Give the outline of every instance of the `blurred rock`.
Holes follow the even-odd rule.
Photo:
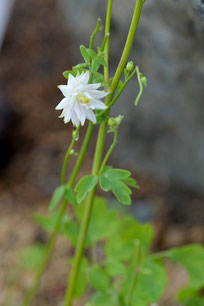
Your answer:
[[[204,109],[203,99],[204,95],[203,81],[204,77],[204,47],[203,40],[204,36],[203,1],[197,0],[164,1],[160,0],[145,1],[144,8],[131,55],[131,59],[139,66],[142,73],[147,77],[148,84],[136,110],[134,106],[134,99],[136,95],[135,86],[135,80],[130,84],[118,103],[117,112],[126,115],[120,130],[120,139],[117,152],[114,157],[116,162],[166,183],[182,184],[202,192],[204,185],[203,175],[204,171],[204,123],[203,119]],[[89,36],[96,23],[96,18],[101,17],[104,21],[105,7],[104,1],[95,0],[71,1],[59,0],[67,19],[67,24],[73,39],[72,45],[76,60],[81,59],[78,47],[82,44],[88,45]],[[135,1],[114,0],[111,35],[111,54],[112,68],[115,67],[121,53]]]

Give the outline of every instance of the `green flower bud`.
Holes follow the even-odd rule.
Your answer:
[[[141,79],[142,84],[145,86],[147,86],[147,80],[145,76],[142,76]]]
[[[132,61],[129,61],[126,66],[127,71],[131,72],[134,68],[134,65]]]
[[[111,129],[115,127],[116,123],[114,118],[109,118],[108,123],[108,125]]]
[[[125,116],[120,115],[119,116],[115,118],[115,121],[116,125],[120,126],[118,125],[120,125],[122,120],[124,117]]]

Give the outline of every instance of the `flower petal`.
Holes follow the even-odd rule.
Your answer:
[[[107,107],[104,103],[98,100],[92,99],[90,103],[87,105],[90,106],[91,109],[95,109],[102,110],[106,109]]]

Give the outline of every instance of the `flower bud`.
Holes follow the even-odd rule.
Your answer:
[[[134,66],[133,62],[131,61],[129,61],[126,66],[127,71],[131,72],[133,70]]]
[[[141,79],[142,84],[145,86],[147,86],[147,80],[145,76],[142,76]]]
[[[109,118],[108,123],[108,125],[111,129],[115,127],[116,123],[114,118]]]

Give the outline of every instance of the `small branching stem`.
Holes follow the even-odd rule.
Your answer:
[[[61,184],[64,185],[66,181],[66,172],[68,160],[69,157],[71,152],[78,137],[80,126],[80,124],[75,131],[74,130],[72,141],[67,151],[63,162],[61,174]]]

